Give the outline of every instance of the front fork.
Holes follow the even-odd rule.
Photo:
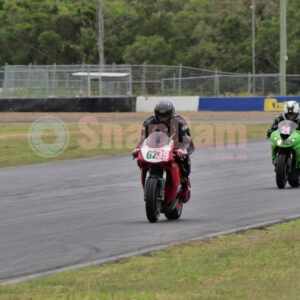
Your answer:
[[[287,173],[291,173],[292,171],[292,164],[294,156],[292,151],[291,153],[287,154],[286,169]],[[272,162],[275,167],[276,165],[276,159],[277,155],[281,154],[278,151],[276,154],[274,150],[272,150]]]
[[[165,186],[167,174],[166,170],[163,167],[162,172],[162,177],[161,177],[156,174],[152,174],[151,169],[150,167],[146,174],[145,183],[146,186],[148,178],[152,177],[157,178],[158,182],[158,189],[159,187],[158,194],[158,200],[163,201],[165,200],[164,197]]]

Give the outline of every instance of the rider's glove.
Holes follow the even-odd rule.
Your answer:
[[[174,151],[174,153],[175,157],[176,157],[182,160],[185,159],[186,155],[186,152],[185,152],[178,150],[176,151]]]
[[[133,150],[132,153],[133,159],[137,158],[139,153],[140,149],[136,148],[138,149]]]
[[[272,134],[272,130],[270,127],[267,131],[267,138],[270,138],[271,132]]]

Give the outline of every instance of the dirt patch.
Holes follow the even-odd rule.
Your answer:
[[[144,112],[128,113],[58,113],[20,113],[10,112],[8,113],[0,113],[0,123],[31,123],[35,121],[39,118],[45,116],[53,116],[58,118],[65,122],[78,122],[81,118],[89,116],[95,118],[100,122],[122,122],[139,121],[141,122],[153,114]],[[263,112],[259,111],[243,112],[218,112],[202,111],[200,112],[180,112],[184,117],[192,121],[196,121],[225,120],[272,120],[279,112]]]

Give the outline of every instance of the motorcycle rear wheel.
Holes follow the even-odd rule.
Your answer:
[[[285,188],[287,181],[287,177],[286,162],[287,158],[286,154],[279,154],[276,158],[276,183],[278,188],[281,189]]]
[[[148,219],[150,223],[154,223],[158,221],[160,214],[161,206],[161,202],[158,198],[158,191],[159,187],[158,184],[158,180],[155,178],[148,178],[145,189],[145,206],[147,218]]]
[[[300,183],[299,182],[299,176],[297,175],[291,175],[289,176],[288,177],[288,182],[291,187],[299,187]]]
[[[165,213],[166,218],[170,220],[174,220],[179,219],[182,213],[182,211],[183,205],[181,201],[179,200],[175,208],[171,210],[167,210]]]

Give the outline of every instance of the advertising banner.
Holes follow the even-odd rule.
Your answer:
[[[200,111],[204,110],[209,111],[282,111],[285,103],[290,100],[294,100],[300,103],[300,96],[293,97],[293,96],[280,97],[275,96],[273,97],[226,97],[222,98],[220,97],[206,97],[208,98],[200,97],[199,102],[198,110]]]

